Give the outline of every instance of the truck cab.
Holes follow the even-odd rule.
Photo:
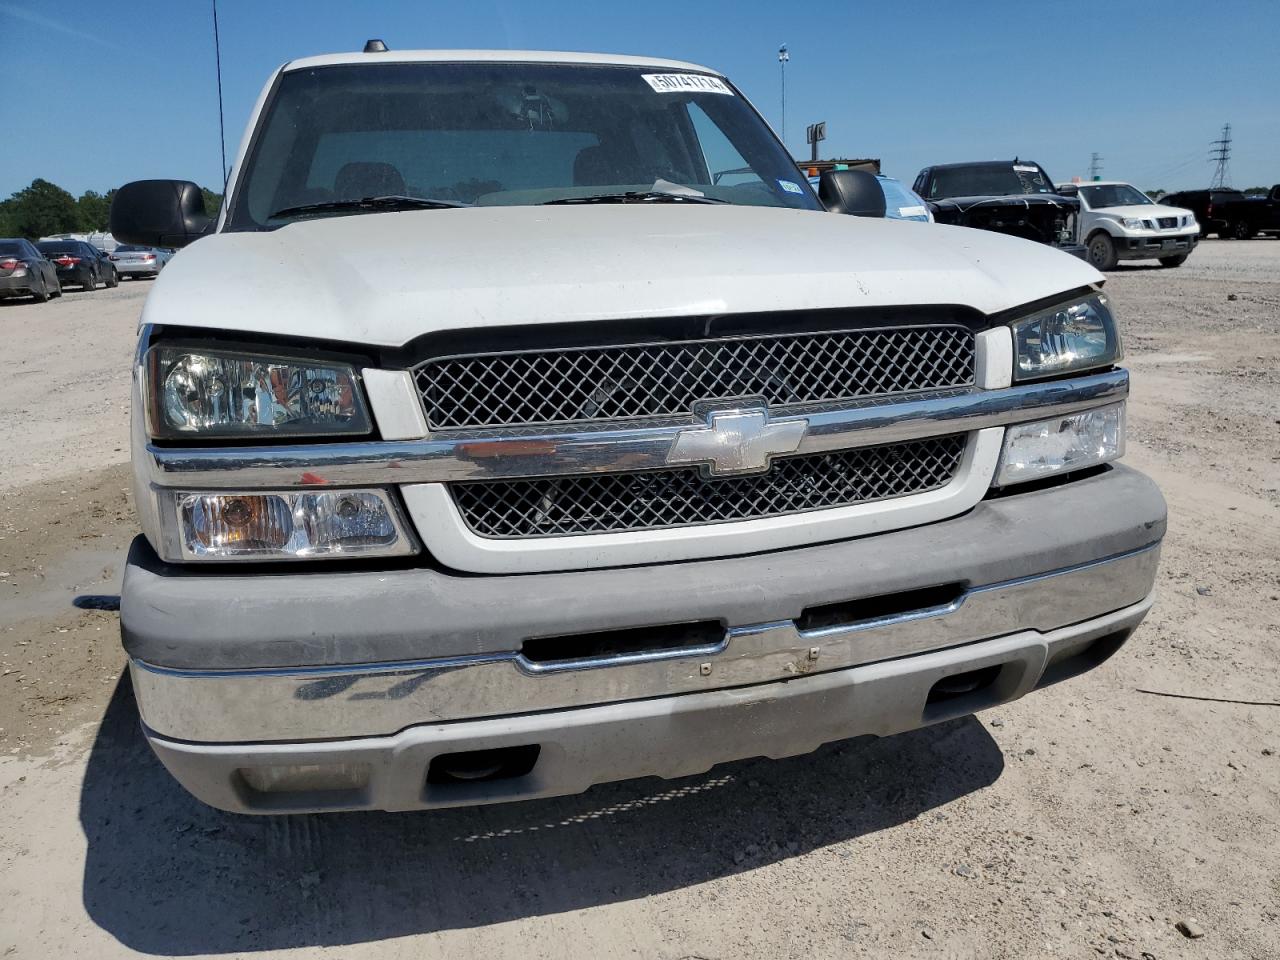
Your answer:
[[[1128,376],[1115,309],[1093,266],[1019,237],[890,221],[875,178],[856,170],[825,173],[816,194],[740,89],[714,68],[662,59],[590,53],[374,50],[293,60],[268,79],[242,142],[216,221],[189,180],[137,181],[116,193],[111,228],[122,242],[182,248],[155,281],[143,308],[134,372],[132,453],[140,526],[123,579],[120,623],[144,731],[163,764],[199,799],[240,813],[433,808],[569,794],[612,779],[696,774],[726,760],[796,755],[849,736],[892,734],[992,707],[1089,670],[1120,649],[1150,608],[1166,513],[1152,481],[1123,464]]]

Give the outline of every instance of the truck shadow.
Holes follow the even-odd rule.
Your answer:
[[[601,786],[574,797],[428,813],[250,817],[217,812],[186,795],[155,759],[139,732],[133,695],[126,674],[113,694],[91,753],[82,789],[80,819],[88,843],[82,897],[92,920],[130,948],[155,955],[220,954],[316,945],[335,946],[483,925],[646,897],[703,883],[898,825],[994,782],[1003,770],[1003,754],[982,725],[971,717],[888,739],[831,744],[812,755],[780,761],[753,760],[719,766],[706,774],[675,781],[651,779]]]

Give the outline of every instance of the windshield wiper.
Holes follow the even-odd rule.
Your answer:
[[[375,212],[384,212],[414,209],[439,209],[468,207],[468,204],[432,198],[423,198],[400,195],[388,195],[355,199],[326,201],[287,207],[270,214],[269,219],[282,218],[317,213],[363,210]]]
[[[723,204],[731,202],[726,200],[692,193],[679,193],[651,190],[560,198],[545,202],[541,205],[574,205],[579,204],[665,202],[715,204]]]

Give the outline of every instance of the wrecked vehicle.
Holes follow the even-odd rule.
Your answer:
[[[1078,240],[1079,200],[1059,194],[1048,175],[1037,162],[1015,160],[944,164],[923,168],[917,177],[912,189],[927,201],[937,223],[964,226],[1015,236],[1049,245],[1083,259],[1088,251]]]
[[[998,705],[1093,668],[1120,648],[1150,608],[1166,506],[1151,480],[1122,464],[1129,379],[1104,278],[1089,265],[1011,236],[889,222],[876,178],[862,171],[827,171],[815,195],[776,136],[726,76],[697,64],[626,56],[533,52],[372,51],[294,60],[272,76],[258,102],[214,223],[204,214],[200,188],[190,181],[138,181],[117,191],[111,229],[124,242],[180,248],[146,298],[134,367],[132,457],[141,534],[132,545],[122,585],[121,630],[146,739],[172,774],[202,801],[237,812],[434,808],[561,795],[622,778],[694,775],[730,759],[793,756],[846,737],[894,734]]]

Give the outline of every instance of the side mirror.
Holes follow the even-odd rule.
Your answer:
[[[110,231],[119,242],[156,247],[183,247],[206,234],[213,224],[205,210],[202,191],[198,185],[187,181],[165,180],[142,180],[128,183],[118,189],[112,203],[110,214]]]
[[[1074,184],[1064,184],[1057,188],[1056,189],[1057,194],[1061,196],[1074,197],[1078,196],[1078,186]]]
[[[820,200],[829,212],[848,214],[856,216],[884,218],[886,210],[886,200],[882,187],[874,175],[864,170],[827,170],[820,175],[818,194]]]

